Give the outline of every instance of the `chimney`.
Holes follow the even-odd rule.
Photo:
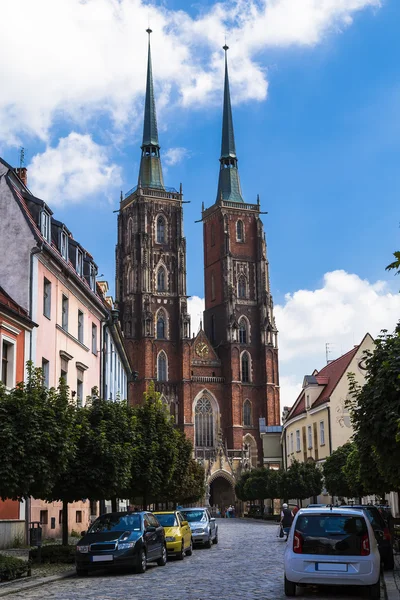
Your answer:
[[[16,174],[25,186],[27,187],[27,168],[25,167],[18,167],[14,169]]]

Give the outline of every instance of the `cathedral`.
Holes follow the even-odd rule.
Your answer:
[[[199,331],[192,336],[188,311],[186,281],[186,242],[183,232],[183,192],[164,185],[155,106],[149,29],[148,61],[141,160],[137,186],[121,198],[118,220],[118,238],[116,250],[116,298],[129,355],[138,373],[138,379],[130,384],[129,402],[139,403],[152,380],[164,403],[168,405],[176,423],[193,443],[195,456],[205,467],[207,478],[207,501],[212,505],[226,506],[235,500],[234,487],[237,477],[248,468],[263,465],[263,451],[259,428],[260,418],[267,425],[278,425],[280,419],[277,329],[274,320],[265,235],[261,218],[260,202],[249,204],[244,200],[241,189],[235,143],[230,95],[226,45],[221,153],[219,161],[219,181],[215,200],[202,207],[201,218],[203,225],[205,305],[204,317]]]

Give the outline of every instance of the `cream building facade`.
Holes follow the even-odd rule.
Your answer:
[[[349,412],[346,406],[346,401],[349,397],[349,387],[348,374],[353,373],[358,383],[362,386],[365,381],[365,351],[374,349],[374,341],[370,334],[366,334],[361,343],[337,359],[330,362],[322,369],[304,377],[302,389],[295,403],[284,415],[284,420],[281,440],[283,447],[284,467],[288,468],[295,459],[300,462],[313,461],[322,466],[327,457],[338,448],[349,441],[353,433]],[[329,503],[332,499],[324,490],[317,502]]]

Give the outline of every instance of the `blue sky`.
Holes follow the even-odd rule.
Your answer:
[[[224,33],[231,48],[229,55],[237,153],[244,198],[251,203],[260,194],[267,237],[272,287],[281,342],[281,367],[285,403],[293,402],[303,375],[324,365],[325,342],[331,343],[335,356],[359,341],[368,329],[375,336],[381,327],[392,328],[400,314],[399,281],[383,270],[399,247],[400,143],[400,36],[400,3],[396,0],[322,0],[314,10],[306,0],[232,1],[227,6],[210,1],[191,4],[178,0],[149,4],[133,0],[88,0],[84,6],[77,0],[59,0],[56,12],[50,0],[37,0],[34,12],[28,0],[15,0],[16,6],[27,17],[17,41],[0,23],[0,67],[4,73],[0,99],[0,155],[16,165],[19,146],[24,145],[30,188],[52,206],[56,217],[66,222],[73,234],[94,256],[100,271],[113,287],[116,220],[120,189],[125,192],[137,183],[145,80],[146,28],[149,18],[153,31],[153,63],[165,185],[178,187],[182,181],[185,198],[185,233],[187,238],[188,294],[202,298],[202,226],[193,222],[200,218],[201,204],[212,205],[216,195],[221,129]],[[193,301],[194,317],[201,311],[201,302]],[[55,33],[56,18],[64,27]],[[118,19],[112,16],[118,6]]]

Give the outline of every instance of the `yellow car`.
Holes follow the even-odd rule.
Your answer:
[[[164,529],[167,548],[167,552],[169,556],[175,556],[182,561],[186,555],[191,557],[193,550],[193,544],[190,526],[179,511],[162,511],[153,513],[156,517],[160,524]]]

